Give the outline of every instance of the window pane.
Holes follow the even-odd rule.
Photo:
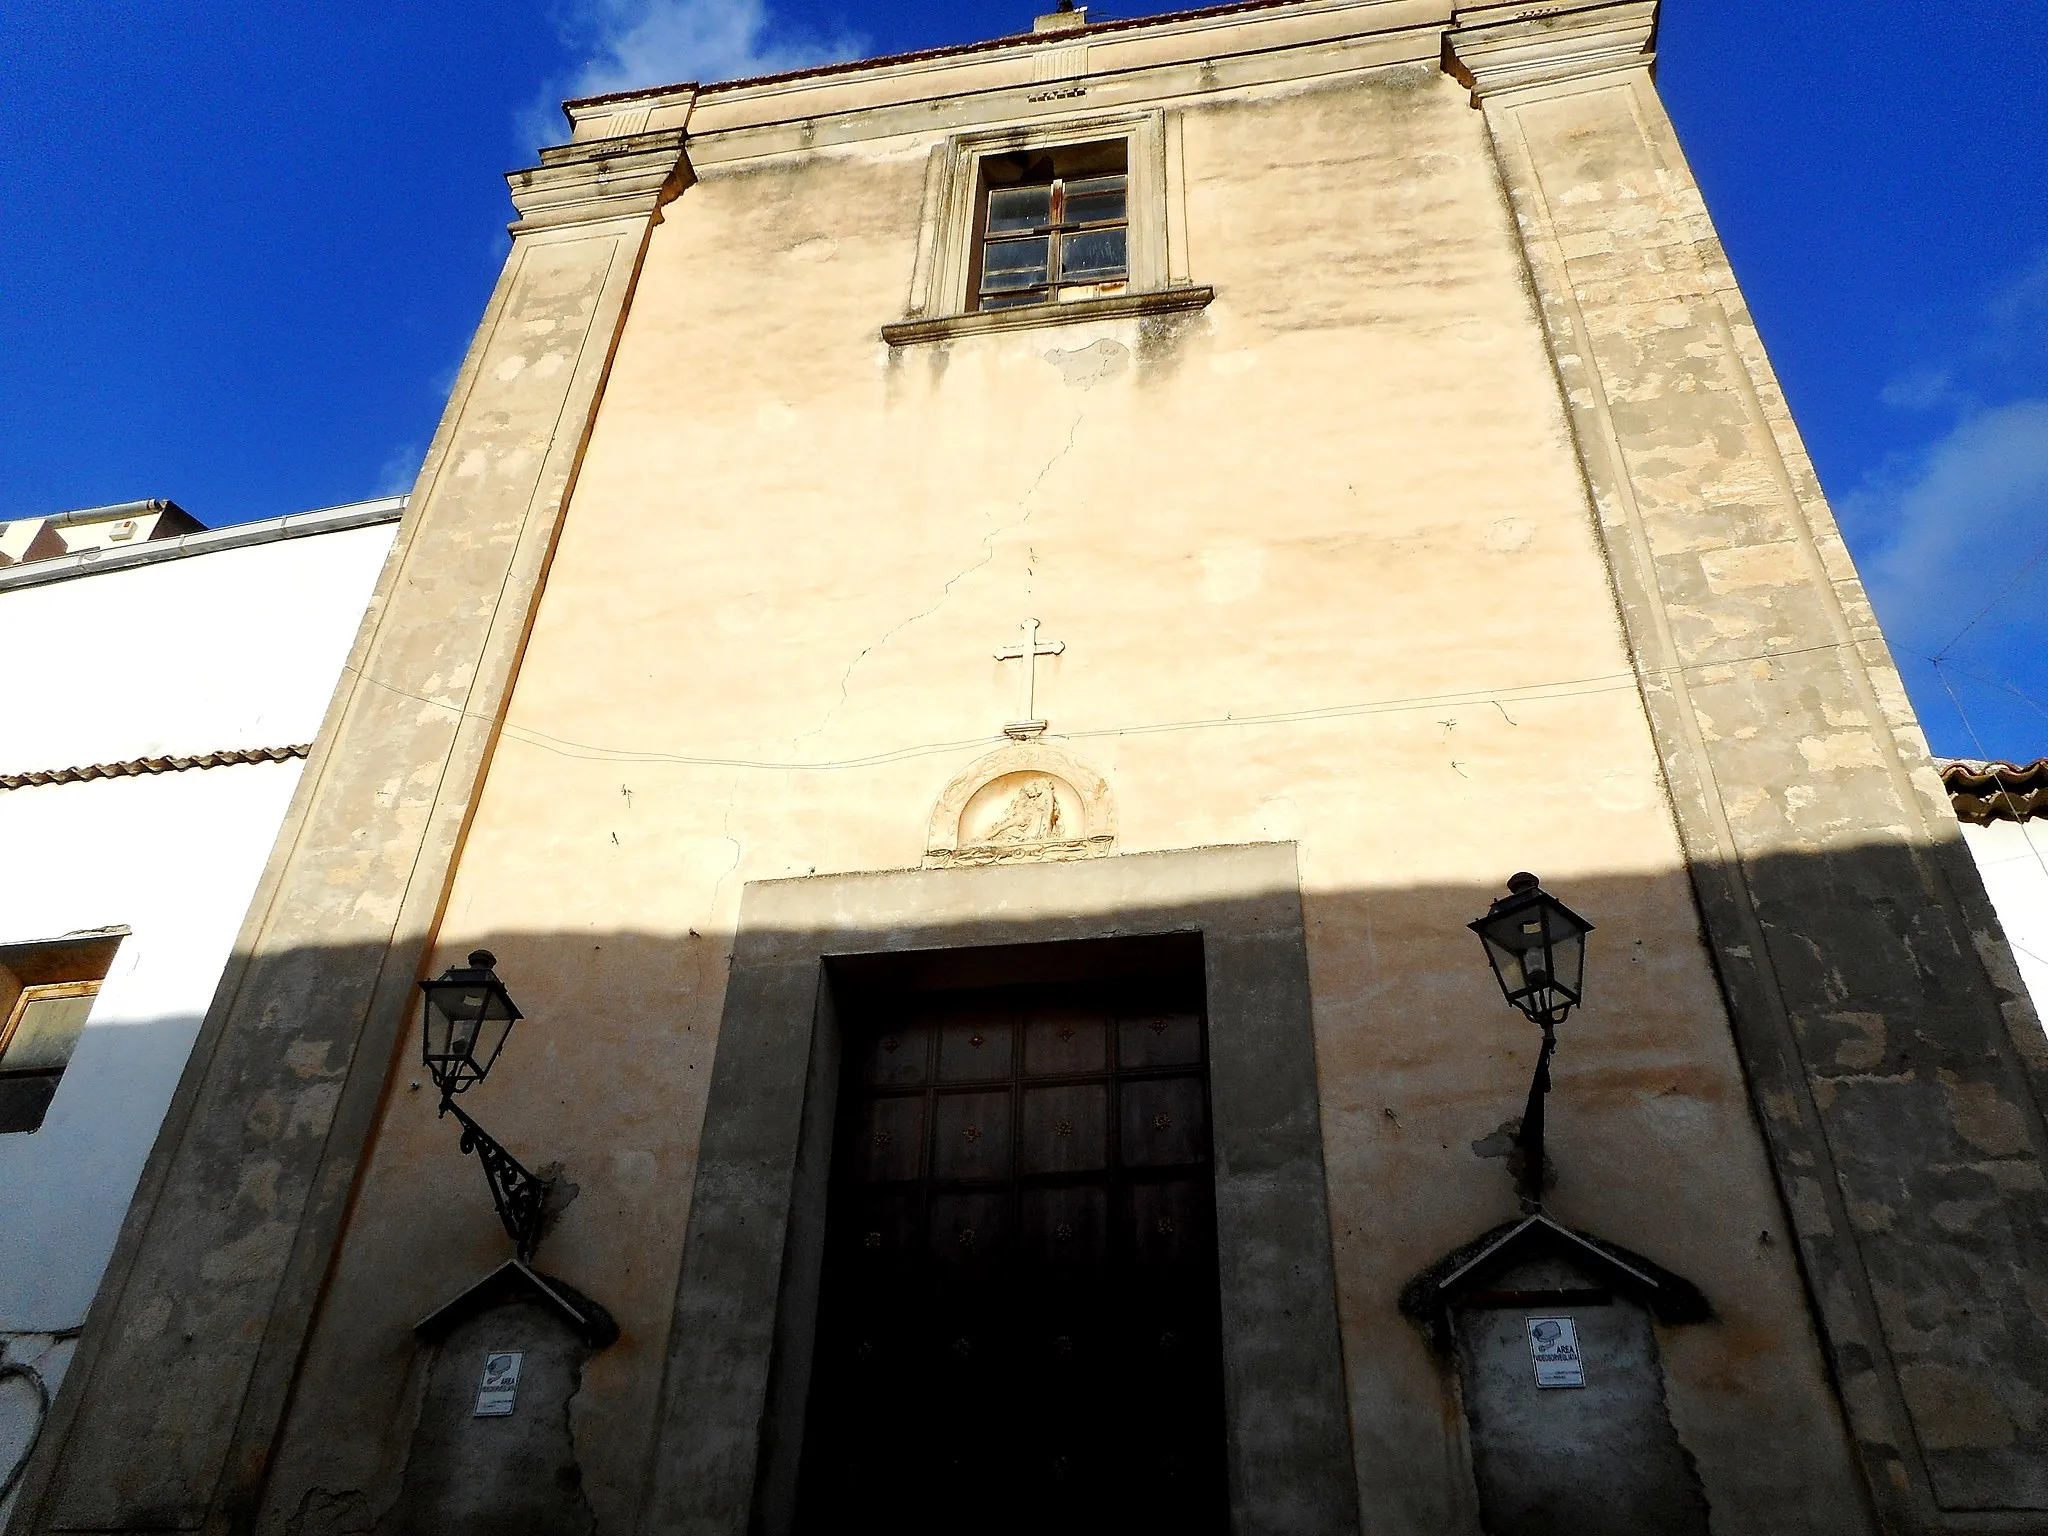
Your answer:
[[[1063,237],[1062,256],[1062,280],[1070,282],[1096,282],[1123,278],[1126,274],[1126,232],[1122,227],[1088,232]]]
[[[984,292],[978,307],[983,310],[994,310],[1049,302],[1046,290],[1041,287],[1010,293],[993,294]]]
[[[990,190],[987,232],[992,235],[1010,232],[1044,228],[1049,222],[1051,189],[1047,186]]]
[[[19,1022],[0,1061],[0,1067],[9,1070],[62,1070],[68,1062],[93,1001],[92,994],[37,997],[31,993],[22,1006]]]
[[[983,289],[1005,289],[1045,282],[1050,242],[1045,236],[1032,239],[1005,241],[991,241],[985,248],[983,268]]]
[[[1122,221],[1126,215],[1126,188],[1123,176],[1068,183],[1066,187],[1064,222],[1067,226],[1104,221]]]
[[[41,1126],[60,1079],[56,1072],[0,1079],[0,1133],[34,1132]]]

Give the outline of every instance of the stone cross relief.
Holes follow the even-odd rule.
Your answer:
[[[1043,734],[1048,722],[1035,717],[1035,669],[1038,656],[1058,656],[1064,652],[1064,642],[1041,640],[1038,634],[1041,621],[1030,617],[1021,623],[1021,643],[1005,647],[994,653],[998,661],[1020,661],[1019,714],[1016,720],[1004,726],[1005,734],[1016,740],[1028,740]]]

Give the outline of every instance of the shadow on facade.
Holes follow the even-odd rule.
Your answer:
[[[777,1404],[791,1368],[792,1246],[807,1174],[798,1168],[831,986],[817,953],[1069,945],[1117,934],[1203,931],[1212,994],[1229,945],[1292,920],[1310,999],[1311,1136],[1324,1185],[1350,1463],[1343,1472],[1393,1529],[1444,1529],[1471,1518],[1475,1495],[1457,1362],[1398,1310],[1401,1287],[1519,1211],[1506,1163],[1536,1047],[1535,1030],[1504,1007],[1466,924],[1499,890],[1475,885],[1301,893],[1273,888],[1207,901],[1201,923],[1175,892],[1076,918],[1057,904],[1074,873],[1163,855],[1032,867],[1039,906],[976,915],[971,893],[1009,871],[946,871],[946,907],[925,924],[877,926],[841,901],[832,922],[741,931],[452,934],[431,969],[483,944],[526,1014],[491,1079],[464,1104],[528,1166],[559,1165],[552,1226],[536,1261],[616,1316],[621,1337],[594,1353],[524,1295],[430,1343],[413,1326],[509,1256],[477,1168],[419,1080],[417,1018],[371,1020],[355,1060],[348,1048],[383,952],[305,949],[252,965],[233,1024],[201,1040],[29,1479],[33,1529],[200,1523],[303,1533],[501,1530],[506,1497],[525,1501],[528,1530],[627,1530],[660,1490],[686,1388],[739,1404],[744,1432],[706,1451],[754,1522],[771,1524]],[[2034,1082],[2042,1041],[1961,846],[1910,855],[1893,846],[1771,857],[1741,871],[1552,877],[1548,886],[1592,921],[1587,1007],[1563,1028],[1550,1112],[1551,1216],[1697,1286],[1711,1317],[1657,1328],[1673,1422],[1721,1529],[1868,1529],[1849,1456],[1893,1509],[2048,1509],[2048,1441],[2027,1405],[2048,1398],[2048,1331],[2031,1276],[2048,1272],[2044,1135]],[[1287,1095],[1248,1085],[1216,1147],[1220,1174],[1285,1181],[1300,1169]],[[511,1431],[486,1444],[472,1434],[472,1355],[510,1347],[534,1361]],[[732,1353],[677,1343],[678,1295],[723,1285],[726,1314],[690,1316],[685,1331],[768,1329],[757,1381]],[[313,1243],[321,1277],[315,1323],[272,1312],[297,1244]],[[724,1217],[756,1222],[767,1258],[713,1241],[686,1257],[708,1187]],[[1237,974],[1237,1028],[1286,1013],[1287,987],[1252,962]],[[746,1062],[731,1047],[741,974],[752,976]],[[916,889],[934,872],[846,878]],[[324,1209],[344,1235],[330,1258],[317,1218]],[[714,1189],[700,1152],[718,1144]]]

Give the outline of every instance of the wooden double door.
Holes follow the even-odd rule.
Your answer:
[[[1154,983],[874,994],[849,1022],[799,1517],[804,1532],[978,1533],[1221,1532],[1227,1528],[1217,1270],[1205,1023],[1198,989]]]

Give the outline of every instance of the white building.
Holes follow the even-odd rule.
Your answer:
[[[1943,779],[1962,825],[1963,833],[2003,927],[2038,1014],[2048,1023],[2048,757],[2023,765],[1954,759],[1941,765]]]
[[[0,1518],[92,1300],[162,1119],[226,963],[406,503],[403,496],[206,532],[166,502],[0,524],[0,649],[6,680],[0,719]]]

